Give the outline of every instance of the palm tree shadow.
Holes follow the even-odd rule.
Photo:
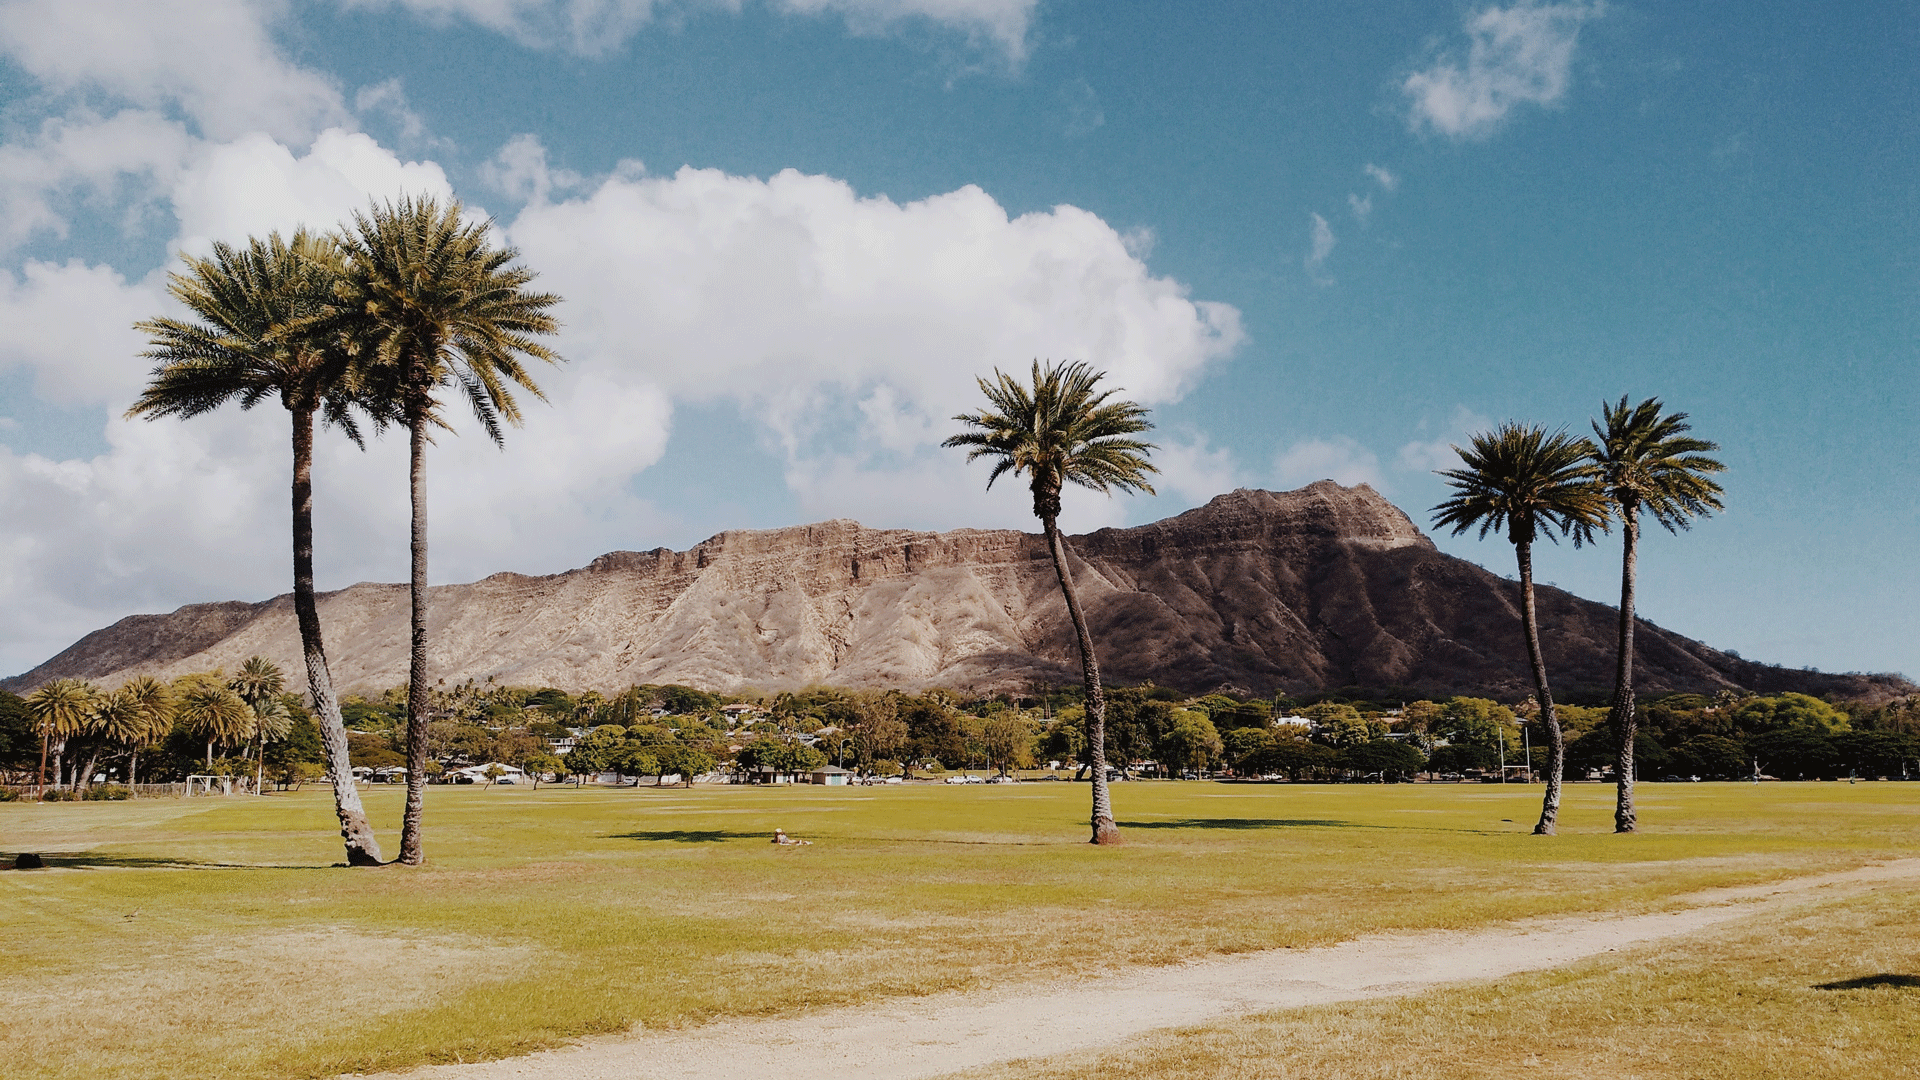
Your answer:
[[[221,862],[174,856],[151,856],[90,852],[41,852],[44,868],[89,869],[112,868],[149,869],[244,869],[309,870],[326,869],[345,864],[264,864]],[[0,868],[13,868],[12,860],[6,860]]]
[[[1124,821],[1115,823],[1124,829],[1146,829],[1249,830],[1312,827],[1343,828],[1363,827],[1344,820],[1324,819],[1219,818],[1183,818],[1159,821]]]
[[[1879,987],[1920,988],[1920,976],[1890,973],[1880,973],[1872,975],[1814,985],[1814,989],[1835,990],[1869,989]]]
[[[641,831],[622,834],[609,834],[608,838],[647,841],[685,843],[715,843],[736,840],[770,840],[771,832],[746,832],[716,829],[712,830],[661,830]]]

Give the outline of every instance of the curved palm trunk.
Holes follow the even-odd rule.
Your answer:
[[[1618,742],[1615,827],[1618,834],[1636,832],[1637,816],[1634,801],[1635,742],[1637,737],[1637,714],[1632,679],[1634,656],[1634,622],[1638,526],[1637,505],[1622,506],[1624,541],[1622,588],[1619,618],[1617,670],[1611,720]]]
[[[293,408],[293,446],[294,464],[292,493],[294,576],[294,604],[301,637],[308,685],[333,786],[334,797],[349,866],[379,866],[382,861],[381,849],[367,818],[351,770],[348,742],[338,701],[332,687],[315,596],[313,561],[312,484],[313,412]]]
[[[1524,631],[1536,692],[1536,698],[1548,733],[1550,750],[1545,792],[1541,816],[1533,831],[1537,835],[1554,835],[1560,801],[1565,751],[1564,739],[1554,708],[1539,640],[1532,575],[1531,542],[1515,542],[1519,567]]]
[[[1105,845],[1119,844],[1122,840],[1111,809],[1104,741],[1104,699],[1093,642],[1072,582],[1064,542],[1054,517],[1050,515],[1042,518],[1049,549],[1077,637],[1087,695],[1088,738],[1092,775],[1091,843]]]
[[[410,445],[411,555],[411,628],[408,702],[407,759],[407,789],[399,862],[417,866],[424,862],[420,831],[427,757],[427,716],[430,702],[427,678],[427,568],[428,564],[426,502],[424,487],[425,416],[414,410],[409,416]]]
[[[137,786],[137,776],[138,750],[134,749],[130,754],[128,782],[129,789]]]

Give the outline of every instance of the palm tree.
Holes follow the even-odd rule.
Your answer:
[[[1706,455],[1719,449],[1717,444],[1685,435],[1691,430],[1686,413],[1662,414],[1663,403],[1651,397],[1632,407],[1624,395],[1617,404],[1602,404],[1602,419],[1591,424],[1599,440],[1591,457],[1612,510],[1623,526],[1624,542],[1616,679],[1610,719],[1618,741],[1616,833],[1635,832],[1638,820],[1634,803],[1634,753],[1638,722],[1631,674],[1634,658],[1635,596],[1640,515],[1643,510],[1671,533],[1690,528],[1692,518],[1722,509],[1722,488],[1708,475],[1725,471],[1726,465]]]
[[[208,769],[212,768],[214,747],[239,745],[253,738],[256,723],[253,711],[231,687],[216,679],[202,677],[188,680],[185,689],[181,692],[177,718],[189,731],[206,740],[206,758]]]
[[[169,686],[150,676],[136,676],[121,686],[114,694],[130,704],[136,723],[121,741],[131,749],[128,776],[129,787],[137,783],[137,762],[140,749],[156,744],[166,737],[173,727],[175,702]]]
[[[1466,467],[1439,471],[1456,493],[1433,509],[1435,526],[1451,526],[1456,536],[1478,524],[1481,539],[1493,530],[1504,528],[1515,548],[1519,572],[1523,626],[1538,707],[1549,737],[1550,753],[1542,813],[1533,833],[1548,836],[1555,832],[1566,746],[1553,704],[1538,634],[1532,573],[1532,545],[1540,534],[1556,542],[1555,532],[1571,537],[1576,547],[1591,540],[1594,530],[1607,528],[1606,501],[1590,459],[1595,450],[1590,442],[1561,431],[1549,433],[1543,427],[1507,422],[1494,431],[1473,436],[1471,449],[1453,448]]]
[[[276,395],[292,417],[292,527],[294,606],[301,635],[307,679],[333,781],[335,803],[349,866],[380,865],[382,854],[353,781],[344,724],[330,677],[314,591],[312,500],[313,437],[315,414],[362,442],[349,409],[354,403],[352,358],[324,320],[331,311],[344,262],[335,242],[300,230],[287,242],[275,233],[240,250],[218,243],[209,259],[186,258],[186,272],[170,275],[169,292],[197,316],[194,322],[163,318],[137,324],[153,344],[145,356],[158,362],[150,384],[128,415],[194,417],[237,399],[244,410]]]
[[[490,222],[464,223],[459,201],[441,207],[433,198],[404,199],[359,213],[341,242],[349,257],[339,303],[360,359],[369,373],[369,393],[408,427],[410,444],[411,550],[411,630],[408,705],[408,788],[399,861],[414,866],[424,861],[420,832],[426,770],[430,687],[427,668],[427,527],[423,457],[432,427],[447,427],[438,395],[445,386],[456,384],[490,439],[502,443],[501,421],[518,424],[521,416],[512,391],[514,384],[544,399],[521,360],[523,356],[554,363],[560,358],[534,339],[559,328],[548,311],[560,298],[526,290],[535,274],[514,264],[518,251],[491,245]]]
[[[969,448],[968,461],[987,456],[995,461],[987,486],[1008,472],[1029,477],[1035,515],[1041,521],[1054,567],[1077,637],[1087,695],[1088,732],[1092,772],[1092,843],[1113,845],[1121,840],[1111,809],[1105,756],[1105,704],[1094,645],[1072,581],[1066,546],[1057,524],[1063,485],[1070,482],[1102,493],[1140,491],[1153,494],[1146,474],[1158,471],[1145,457],[1154,445],[1129,437],[1151,430],[1146,409],[1128,400],[1110,401],[1114,391],[1097,390],[1103,375],[1083,362],[1044,366],[1034,360],[1030,387],[996,369],[996,381],[977,380],[991,407],[987,411],[960,414],[954,418],[974,429],[945,439],[944,446]]]
[[[283,740],[290,734],[293,726],[293,715],[284,696],[276,696],[251,703],[255,726],[256,774],[254,791],[257,795],[263,793],[264,773],[264,750],[267,743]]]
[[[56,788],[62,786],[63,763],[61,759],[67,739],[88,730],[93,723],[100,697],[98,690],[89,683],[75,679],[55,679],[43,685],[25,697],[24,702],[43,743],[37,787],[45,789],[47,759],[50,747],[54,755]]]

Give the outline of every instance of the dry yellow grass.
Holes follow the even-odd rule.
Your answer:
[[[0,806],[0,849],[45,851],[53,869],[0,875],[0,999],[10,1003],[0,1022],[10,1077],[308,1076],[511,1054],[586,1033],[690,1024],[721,1015],[758,1015],[1286,945],[1309,945],[1381,930],[1476,926],[1533,914],[1660,908],[1681,892],[1851,867],[1920,849],[1920,789],[1901,785],[1650,785],[1644,792],[1645,835],[1609,835],[1609,789],[1573,787],[1558,838],[1528,837],[1539,788],[1234,786],[1170,783],[1125,785],[1115,793],[1129,845],[1101,851],[1083,843],[1086,788],[1074,784],[880,789],[614,791],[433,789],[429,795],[428,867],[341,870],[325,792],[261,799]],[[376,821],[398,820],[398,792],[372,793]],[[780,850],[765,840],[775,824],[816,844]]]

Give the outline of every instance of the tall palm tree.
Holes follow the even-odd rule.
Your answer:
[[[1590,458],[1594,451],[1591,443],[1562,431],[1549,433],[1544,427],[1507,422],[1494,431],[1473,436],[1470,449],[1453,448],[1466,467],[1439,471],[1456,493],[1433,509],[1435,526],[1451,526],[1457,536],[1478,524],[1481,539],[1494,529],[1504,529],[1515,548],[1518,565],[1524,633],[1539,708],[1549,739],[1550,751],[1543,809],[1533,833],[1547,836],[1555,833],[1566,747],[1552,699],[1538,633],[1532,572],[1532,545],[1541,534],[1556,542],[1555,532],[1571,537],[1576,547],[1591,540],[1594,529],[1607,529],[1606,500]]]
[[[1638,828],[1634,799],[1634,757],[1638,721],[1632,681],[1638,543],[1642,510],[1671,533],[1691,528],[1691,519],[1722,509],[1720,485],[1709,477],[1727,467],[1708,455],[1718,449],[1717,444],[1688,436],[1687,413],[1663,414],[1663,402],[1651,397],[1632,407],[1624,394],[1617,404],[1602,403],[1602,418],[1591,423],[1598,440],[1592,456],[1612,512],[1623,524],[1624,544],[1616,677],[1610,720],[1618,742],[1615,832],[1630,833]]]
[[[253,711],[231,687],[214,678],[198,678],[188,681],[180,696],[177,718],[188,730],[206,741],[206,758],[208,769],[212,767],[214,746],[236,746],[253,738],[256,723]]]
[[[1072,483],[1103,493],[1140,491],[1153,494],[1146,475],[1158,471],[1145,456],[1155,445],[1130,437],[1151,430],[1146,409],[1133,402],[1109,400],[1116,391],[1097,389],[1104,375],[1082,362],[1043,366],[1034,360],[1030,386],[996,369],[994,382],[977,380],[990,409],[953,418],[974,429],[952,436],[942,445],[969,448],[968,461],[984,457],[994,460],[987,487],[1005,473],[1029,476],[1035,516],[1040,519],[1054,566],[1077,637],[1087,695],[1087,713],[1092,775],[1092,843],[1113,844],[1121,842],[1110,804],[1105,753],[1105,705],[1094,644],[1073,583],[1066,545],[1057,525],[1063,484]]]
[[[62,786],[62,755],[66,739],[84,732],[93,724],[100,696],[93,684],[78,679],[57,679],[44,684],[25,697],[24,701],[37,732],[41,734],[43,744],[37,786],[44,789],[49,748],[54,754],[56,788]]]
[[[502,443],[502,421],[517,424],[522,419],[511,387],[516,385],[544,399],[522,362],[522,356],[554,364],[560,358],[535,339],[559,328],[548,311],[560,298],[527,290],[535,274],[514,264],[519,252],[491,244],[491,222],[463,223],[459,201],[441,207],[433,198],[404,199],[359,213],[341,241],[348,255],[348,273],[339,294],[344,319],[369,378],[369,393],[408,427],[410,448],[411,548],[411,613],[407,795],[399,861],[414,866],[424,861],[420,831],[426,773],[430,687],[427,668],[427,609],[428,555],[424,455],[432,427],[447,427],[439,395],[444,388],[456,385],[490,439]]]
[[[324,320],[332,308],[344,261],[334,241],[300,230],[288,242],[275,233],[239,249],[217,243],[210,259],[186,258],[186,272],[170,275],[169,292],[194,314],[194,320],[156,319],[137,324],[152,340],[146,356],[157,361],[150,384],[128,415],[194,417],[237,399],[243,410],[276,396],[292,419],[292,489],[293,600],[301,636],[308,684],[332,778],[336,808],[349,866],[380,865],[382,854],[353,781],[344,725],[328,668],[314,590],[312,502],[313,433],[316,415],[362,442],[349,408],[355,403],[351,356]]]

